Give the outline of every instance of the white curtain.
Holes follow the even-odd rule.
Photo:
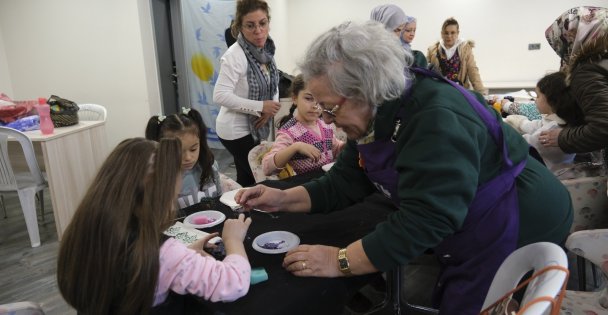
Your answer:
[[[190,93],[191,107],[198,110],[201,114],[208,129],[208,143],[211,148],[223,148],[215,131],[215,122],[219,109],[219,105],[213,104],[213,92],[220,68],[219,60],[227,48],[224,34],[234,16],[236,8],[236,0],[182,0],[183,41],[186,64],[189,66],[187,70],[187,80]]]

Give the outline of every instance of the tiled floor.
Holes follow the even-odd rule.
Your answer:
[[[218,163],[220,168],[220,172],[230,177],[231,178],[236,180],[236,169],[234,168],[233,159],[232,155],[228,151],[224,149],[211,149],[214,155],[215,159]]]

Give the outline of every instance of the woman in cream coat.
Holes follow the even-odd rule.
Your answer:
[[[428,48],[427,57],[428,62],[436,69],[440,70],[442,75],[468,89],[472,89],[482,94],[488,94],[484,86],[479,73],[472,50],[475,42],[458,38],[459,34],[459,23],[453,18],[449,18],[443,23],[441,34],[442,40],[437,42]]]

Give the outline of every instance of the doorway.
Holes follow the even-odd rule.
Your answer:
[[[212,148],[223,148],[215,131],[215,120],[219,112],[220,106],[213,103],[213,90],[219,73],[220,59],[227,48],[224,33],[233,18],[236,6],[236,0],[151,0],[151,6],[160,79],[163,111],[165,115],[178,112],[182,107],[193,108],[199,111],[207,127],[208,144]]]

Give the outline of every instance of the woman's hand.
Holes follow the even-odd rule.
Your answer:
[[[296,248],[288,252],[284,258],[282,266],[296,276],[311,277],[309,276],[322,277],[327,277],[331,278],[336,277],[343,276],[343,273],[339,270],[338,261],[338,256],[339,248],[335,247],[320,245],[301,245]]]
[[[302,142],[297,142],[292,145],[295,145],[298,153],[302,154],[313,160],[314,162],[318,162],[321,156],[321,151],[314,146],[310,144]]]
[[[262,113],[261,117],[257,118],[254,125],[255,130],[256,129],[258,129],[265,125],[273,116],[273,115]]]
[[[539,141],[543,146],[548,147],[558,147],[558,138],[560,133],[562,129],[558,128],[559,129],[553,129],[541,132],[540,136],[539,137]]]
[[[274,116],[281,109],[281,105],[279,102],[271,100],[266,100],[264,101],[263,102],[263,106],[262,113],[270,115],[270,117]]]
[[[217,232],[210,234],[187,246],[188,248],[192,249],[197,252],[203,256],[211,256],[210,254],[203,250],[209,248],[214,249],[217,245],[209,243],[210,240],[215,237],[219,235]]]
[[[246,211],[255,208],[270,212],[275,212],[281,210],[282,200],[285,193],[283,190],[272,188],[262,185],[256,185],[256,186],[238,191],[235,196],[235,201],[242,206]]]

